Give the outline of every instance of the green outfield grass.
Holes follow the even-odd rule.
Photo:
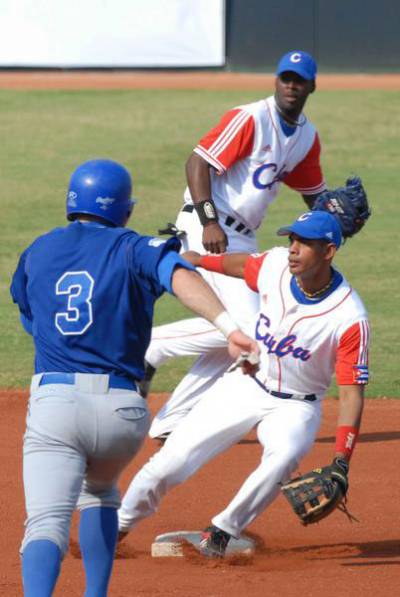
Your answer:
[[[139,199],[131,224],[138,232],[153,234],[168,221],[173,221],[180,205],[184,186],[184,162],[197,140],[228,107],[260,98],[259,92],[230,92],[153,90],[149,91],[73,91],[0,92],[1,160],[1,185],[0,196],[2,231],[0,259],[0,360],[0,387],[27,386],[32,370],[33,353],[30,339],[20,328],[17,310],[10,301],[8,287],[19,253],[37,236],[50,228],[64,223],[64,199],[70,173],[81,162],[94,157],[109,157],[124,163],[133,173],[136,194]],[[318,92],[308,100],[307,113],[319,129],[323,147],[322,162],[329,187],[339,186],[351,172],[361,175],[369,194],[373,215],[365,229],[338,253],[337,264],[362,296],[369,311],[372,327],[371,382],[368,388],[368,396],[400,396],[400,371],[399,364],[400,328],[398,312],[400,296],[398,234],[400,96],[398,92],[372,91]],[[277,227],[292,220],[304,205],[295,192],[284,189],[259,232],[260,245],[263,249],[286,241],[275,237]],[[191,362],[187,359],[162,366],[153,387],[157,391],[171,391]],[[156,313],[156,322],[166,322],[185,315],[184,309],[170,296],[159,301]]]

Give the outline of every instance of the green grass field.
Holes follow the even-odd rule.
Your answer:
[[[26,387],[32,372],[33,353],[30,338],[23,333],[15,306],[11,303],[8,288],[20,252],[39,234],[64,222],[65,194],[71,172],[81,162],[94,157],[109,157],[125,164],[133,173],[136,197],[140,198],[130,225],[141,233],[153,234],[168,221],[173,221],[181,203],[184,184],[184,162],[200,136],[213,125],[227,108],[259,98],[259,92],[141,90],[137,91],[72,91],[0,92],[1,160],[1,185],[0,196],[2,231],[0,259],[0,360],[0,387]],[[398,233],[398,132],[400,128],[400,93],[375,90],[318,92],[310,98],[306,112],[319,130],[323,147],[322,161],[328,185],[332,187],[342,184],[349,174],[359,173],[369,194],[373,215],[364,230],[338,253],[337,264],[362,296],[369,311],[372,326],[371,379],[367,396],[400,396],[400,370],[399,363],[400,327],[398,314],[400,291],[398,276],[400,260],[395,238]],[[258,235],[261,247],[265,248],[286,242],[275,236],[275,230],[282,224],[289,223],[305,204],[295,193],[284,188]],[[157,376],[153,388],[157,391],[171,391],[191,362],[186,359],[163,366]],[[174,298],[165,297],[157,304],[156,323],[167,322],[185,315],[185,311]]]

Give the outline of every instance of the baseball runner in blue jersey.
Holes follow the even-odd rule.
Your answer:
[[[86,576],[86,597],[102,597],[106,595],[111,574],[118,529],[117,512],[120,502],[117,481],[122,471],[139,449],[149,427],[149,416],[145,400],[137,393],[137,383],[144,374],[144,355],[150,340],[154,303],[165,290],[176,295],[183,304],[215,323],[228,338],[233,358],[243,351],[256,350],[255,343],[240,331],[210,288],[186,261],[179,256],[180,242],[142,236],[125,227],[133,207],[130,173],[121,165],[111,160],[92,160],[79,166],[72,175],[67,196],[68,226],[55,229],[36,239],[22,254],[11,284],[12,298],[19,308],[23,326],[33,337],[35,349],[35,373],[32,379],[23,454],[23,475],[27,516],[25,533],[21,547],[24,593],[25,597],[46,597],[53,594],[62,559],[68,547],[71,516],[76,506],[80,511],[79,539]]]

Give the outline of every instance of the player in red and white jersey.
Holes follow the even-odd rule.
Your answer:
[[[277,195],[282,183],[299,192],[310,207],[315,199],[326,187],[320,164],[320,141],[315,128],[302,111],[309,95],[314,91],[317,66],[313,58],[305,52],[295,51],[285,55],[278,63],[275,96],[229,110],[217,125],[200,140],[186,164],[188,186],[184,195],[184,205],[176,221],[177,228],[185,232],[183,250],[208,251],[212,253],[233,252],[257,252],[255,232],[262,223],[269,205]],[[196,402],[206,387],[210,387],[231,363],[226,347],[225,338],[210,324],[197,318],[192,318],[153,328],[151,344],[146,355],[147,366],[146,377],[150,379],[156,368],[173,356],[198,355],[197,361],[175,390],[169,401],[155,417],[149,435],[159,437],[171,431]],[[239,325],[246,331],[257,308],[257,299],[253,292],[240,281],[200,270]],[[143,388],[143,394],[148,390],[148,381]]]
[[[241,439],[255,426],[263,451],[259,465],[249,476],[228,506],[212,520],[212,526],[206,529],[203,545],[205,555],[222,555],[231,536],[238,538],[242,531],[278,496],[280,483],[286,480],[312,446],[320,423],[321,403],[335,371],[339,390],[339,407],[335,455],[346,474],[361,422],[364,398],[364,387],[368,380],[369,325],[366,310],[358,294],[331,264],[342,241],[340,226],[331,214],[321,211],[312,211],[301,215],[293,224],[278,231],[279,235],[289,235],[289,248],[275,248],[260,255],[237,254],[209,255],[187,254],[193,264],[218,273],[242,278],[258,294],[259,306],[253,325],[253,337],[257,340],[260,351],[260,366],[258,371],[247,367],[248,376],[239,369],[225,373],[202,397],[171,434],[162,448],[137,474],[124,497],[119,514],[119,531],[126,533],[142,519],[154,512],[166,490],[185,480],[209,460]]]
[[[276,248],[262,255],[247,258],[245,268],[245,279],[248,285],[260,294],[261,306],[255,327],[255,336],[261,348],[261,365],[256,377],[262,385],[272,390],[296,395],[305,393],[313,394],[319,398],[323,397],[334,372],[339,385],[352,384],[365,374],[369,332],[366,310],[358,295],[340,273],[334,270],[323,292],[311,296],[303,290],[291,272],[290,264],[292,257],[286,248]],[[324,212],[308,212],[320,215]]]
[[[192,167],[204,167],[198,156],[213,167],[207,170],[211,180],[212,196],[219,218],[223,223],[227,216],[231,216],[247,230],[253,231],[259,228],[269,205],[276,197],[282,182],[302,194],[307,202],[311,204],[313,198],[326,188],[320,165],[320,141],[314,126],[303,116],[296,127],[285,126],[285,121],[279,110],[277,97],[272,96],[268,98],[236,108],[225,114],[218,126],[211,130],[199,143],[195,149],[192,159],[196,164]],[[189,187],[184,194],[187,203],[192,203]],[[214,247],[210,245],[210,252],[218,252]]]

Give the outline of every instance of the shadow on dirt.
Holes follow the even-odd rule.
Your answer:
[[[400,566],[400,540],[389,540],[385,541],[375,541],[360,543],[344,543],[301,546],[292,548],[274,549],[273,547],[263,548],[259,555],[270,560],[272,566],[279,567],[279,561],[283,562],[287,560],[300,567],[306,566],[318,561],[337,561],[338,565],[347,567],[376,566]]]
[[[357,441],[363,443],[383,442],[388,441],[394,441],[400,439],[400,431],[383,431],[385,432],[362,433],[359,436]],[[335,443],[335,436],[330,436],[328,437],[322,437],[316,439],[316,443]]]
[[[255,553],[251,556],[233,555],[223,559],[213,560],[206,559],[198,553],[193,545],[187,544],[184,550],[184,560],[196,565],[206,565],[210,567],[239,566],[255,566],[261,569],[284,569],[287,562],[291,562],[295,567],[302,568],[318,561],[337,561],[339,566],[400,566],[400,540],[396,540],[326,544],[319,544],[291,547],[286,547],[267,545],[262,537],[254,533],[245,533],[255,541],[256,547]],[[137,552],[129,544],[119,544],[117,548],[116,559],[132,559],[150,556],[150,552]],[[76,550],[72,549],[72,556],[77,557]]]
[[[400,440],[400,431],[386,431],[384,432],[362,433],[359,436],[357,441],[361,443],[366,443],[383,442]],[[327,444],[331,443],[334,444],[336,439],[335,436],[328,436],[326,437],[320,437],[315,440],[315,443]],[[260,442],[255,438],[246,438],[239,441],[238,443],[243,445],[250,444],[256,444]]]

